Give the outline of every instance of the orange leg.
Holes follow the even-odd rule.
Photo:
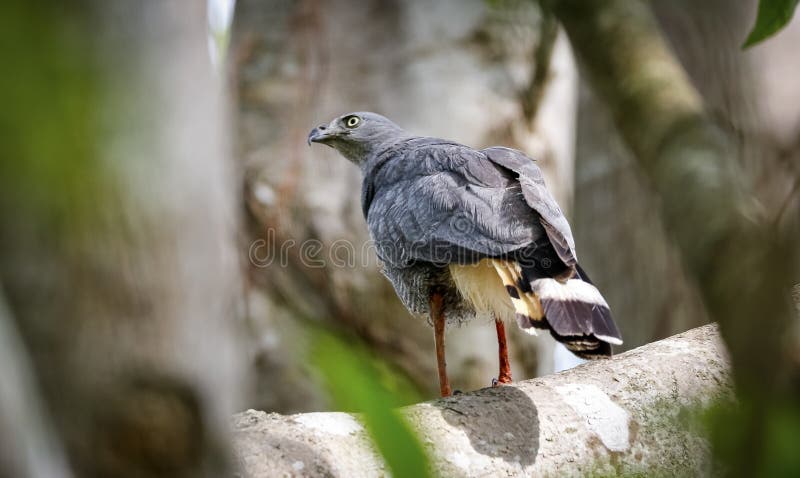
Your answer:
[[[502,320],[496,318],[495,321],[499,351],[499,377],[493,382],[493,386],[497,386],[499,384],[511,383],[512,379],[510,363],[508,355],[508,348],[504,324]]]
[[[446,397],[451,395],[451,389],[447,375],[446,369],[445,348],[445,318],[443,308],[443,296],[437,292],[431,295],[430,304],[430,312],[434,328],[434,333],[437,362],[441,396]]]

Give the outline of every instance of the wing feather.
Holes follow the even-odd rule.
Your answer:
[[[520,151],[503,147],[490,147],[482,151],[491,161],[517,174],[521,185],[523,194],[528,205],[540,215],[540,220],[552,245],[559,257],[567,266],[574,268],[577,264],[577,258],[573,236],[568,222],[552,195],[546,187],[543,175],[540,169],[533,160]]]
[[[513,174],[489,160],[483,153],[462,145],[438,141],[427,145],[422,137],[418,142],[388,157],[373,171],[366,171],[362,206],[380,259],[400,266],[418,260],[436,263],[473,263],[485,257],[499,257],[527,246],[545,235],[543,226],[531,218],[531,207],[526,203],[524,191]]]

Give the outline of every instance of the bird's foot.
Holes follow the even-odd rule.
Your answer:
[[[507,384],[512,383],[512,380],[510,376],[500,375],[500,377],[492,379],[491,384],[493,388],[501,386]]]

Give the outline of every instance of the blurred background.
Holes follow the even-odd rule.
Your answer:
[[[81,1],[71,3],[7,1],[0,9],[0,48],[6,61],[0,80],[0,209],[0,442],[0,476],[79,476],[216,476],[231,464],[219,437],[231,412],[252,408],[282,413],[339,409],[343,402],[330,393],[329,380],[346,381],[351,369],[326,370],[324,364],[349,351],[373,365],[376,380],[398,405],[434,398],[438,389],[432,331],[424,320],[410,316],[379,272],[360,207],[360,172],[330,149],[305,145],[310,128],[349,111],[378,111],[413,133],[452,139],[477,148],[500,145],[521,149],[539,161],[548,185],[570,220],[582,263],[610,304],[625,341],[621,352],[709,322],[700,295],[660,217],[659,198],[615,125],[615,119],[576,62],[569,40],[553,14],[538,2],[517,0],[296,0],[210,0],[204,2]],[[779,217],[798,213],[800,167],[800,21],[796,19],[771,39],[744,51],[741,46],[756,19],[756,0],[655,0],[648,3],[663,37],[700,95],[711,121],[735,142],[730,160],[738,162],[762,209]],[[498,370],[493,324],[476,321],[448,331],[448,366],[454,388],[466,391],[488,386]],[[535,377],[575,365],[576,361],[547,336],[532,338],[509,327],[515,380]],[[339,345],[322,347],[319,336],[333,337]],[[162,448],[151,435],[173,444]]]

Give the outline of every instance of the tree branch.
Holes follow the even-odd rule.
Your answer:
[[[687,410],[698,412],[718,401],[731,399],[731,388],[727,360],[715,326],[709,325],[627,352],[609,360],[593,362],[559,374],[496,388],[491,388],[408,407],[401,411],[418,430],[438,476],[546,476],[630,474],[657,470],[659,474],[679,476],[703,476],[710,464],[708,443],[676,418]],[[341,413],[313,413],[285,416],[251,410],[235,416],[234,444],[244,476],[258,477],[291,474],[307,476],[374,476],[386,474],[385,466],[371,446],[365,430],[352,415]]]

